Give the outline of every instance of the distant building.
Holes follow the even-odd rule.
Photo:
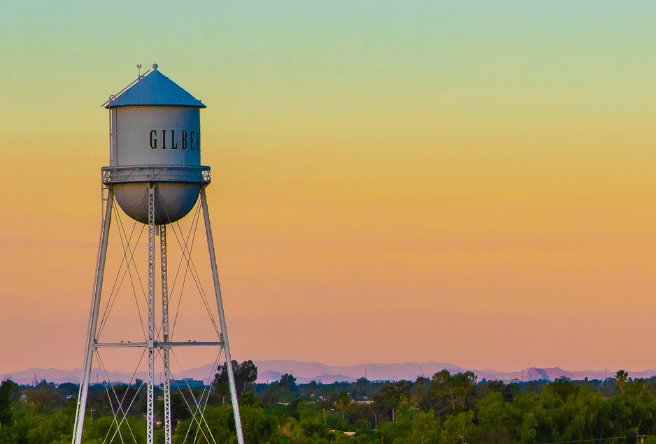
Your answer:
[[[192,389],[205,387],[204,381],[195,380],[191,378],[183,378],[185,379],[171,381],[171,388],[179,388],[188,387]]]

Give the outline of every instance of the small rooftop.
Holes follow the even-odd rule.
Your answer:
[[[157,70],[157,65],[153,65],[153,70],[147,75],[128,89],[115,100],[107,105],[106,108],[126,106],[182,106],[189,107],[206,108],[206,106],[174,82]]]

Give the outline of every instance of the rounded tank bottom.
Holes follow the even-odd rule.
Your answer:
[[[191,211],[197,201],[200,190],[200,184],[172,182],[157,182],[155,186],[155,225],[161,225],[171,223],[181,219]],[[148,224],[148,204],[149,182],[139,182],[137,183],[126,183],[113,185],[115,198],[121,209],[133,219],[144,224]]]

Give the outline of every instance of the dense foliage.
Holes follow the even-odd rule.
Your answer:
[[[414,381],[372,382],[362,378],[353,383],[298,384],[292,375],[283,375],[279,381],[269,384],[253,384],[258,370],[248,361],[239,366],[240,409],[245,441],[249,443],[289,444],[338,443],[371,444],[547,443],[656,443],[656,380],[631,379],[626,372],[620,371],[614,378],[603,381],[539,381],[505,384],[500,381],[478,381],[472,372],[453,375],[446,371]],[[20,386],[7,379],[0,387],[0,444],[71,443],[78,385],[73,384],[56,385],[43,381],[35,386]],[[220,368],[212,387],[176,388],[172,401],[174,443],[193,442],[214,442],[209,436],[210,431],[217,443],[236,443],[234,418],[229,393],[225,393],[225,369]],[[132,385],[90,386],[83,442],[92,443],[145,442],[145,392],[143,382]],[[193,412],[193,396],[207,402],[202,421]],[[163,403],[159,391],[156,418],[162,418]],[[127,418],[116,421],[112,414],[115,410],[127,412]],[[159,423],[155,442],[164,442],[164,433]]]

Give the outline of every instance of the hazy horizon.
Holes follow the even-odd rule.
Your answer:
[[[283,375],[292,374],[300,385],[314,381],[325,384],[336,382],[353,382],[364,377],[371,381],[397,381],[401,380],[414,381],[421,377],[429,378],[447,369],[452,375],[472,371],[479,382],[498,380],[507,382],[517,380],[526,382],[541,380],[554,381],[563,378],[570,380],[595,380],[616,379],[616,369],[562,369],[558,367],[545,368],[527,367],[508,372],[492,369],[460,367],[451,363],[425,362],[410,362],[386,364],[382,363],[364,363],[348,366],[333,366],[315,362],[303,362],[291,360],[253,361],[258,370],[257,383],[268,383],[280,380]],[[44,380],[57,384],[68,382],[79,383],[83,373],[82,369],[31,368],[5,374],[4,377],[20,384],[28,384]],[[122,369],[105,373],[102,369],[94,368],[91,375],[93,381],[108,381],[112,383],[132,383],[137,379],[147,379],[147,368],[143,368],[134,374],[131,369]],[[214,379],[217,369],[211,362],[202,366],[181,370],[172,374],[174,380],[190,379],[203,382],[207,384]],[[656,376],[656,368],[645,370],[623,369],[631,379],[650,379]],[[156,375],[156,381],[163,379],[163,374],[159,371]]]

